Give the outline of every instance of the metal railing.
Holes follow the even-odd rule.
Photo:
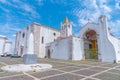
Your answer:
[[[88,59],[98,59],[98,49],[96,48],[93,48],[89,49],[84,49],[85,53],[85,58]]]

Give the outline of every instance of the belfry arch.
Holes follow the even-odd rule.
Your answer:
[[[98,59],[98,45],[97,34],[95,30],[89,29],[84,33],[83,37],[83,41],[84,53],[85,59]]]

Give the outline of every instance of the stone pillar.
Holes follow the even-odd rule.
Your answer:
[[[38,55],[34,54],[34,37],[33,33],[31,33],[28,40],[28,44],[27,53],[23,55],[23,60],[24,64],[33,64],[37,63],[37,56]]]

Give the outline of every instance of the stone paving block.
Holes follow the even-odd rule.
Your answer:
[[[61,68],[67,67],[67,65],[63,65],[59,64],[61,65],[51,65],[54,66],[52,67],[56,69]]]
[[[56,63],[52,63],[50,64],[56,65],[60,65],[69,66],[69,64],[60,63],[58,62],[54,62]]]
[[[23,73],[15,73],[5,72],[1,72],[0,75],[0,77],[10,76],[14,75],[21,74]]]
[[[53,62],[51,62],[47,61],[50,63],[54,65],[67,65],[65,63]]]
[[[59,74],[64,72],[62,72],[54,70],[50,70],[50,71],[39,72],[31,74],[32,75],[38,78],[46,77],[49,76]]]
[[[57,65],[55,66],[51,67],[57,69],[67,67],[66,65]]]
[[[1,67],[6,65],[0,64],[0,68]]]
[[[103,71],[109,69],[107,68],[97,67],[93,67],[88,70],[92,70]]]
[[[0,73],[3,73],[4,72],[0,67]]]
[[[119,66],[114,69],[116,69],[120,70],[120,66]]]
[[[113,69],[106,72],[116,73],[120,75],[120,70]]]
[[[73,66],[81,68],[81,69],[91,67],[91,66],[83,64],[70,64],[66,66]]]
[[[26,75],[22,75],[20,76],[16,76],[8,77],[0,79],[1,80],[34,80],[34,79]]]
[[[69,65],[67,64],[56,62],[41,62],[44,63],[50,64],[54,67],[55,66],[59,66],[61,65],[64,66],[62,65],[67,66]],[[39,61],[39,63],[40,63],[40,62]]]
[[[90,66],[92,67],[94,66],[98,67],[103,65],[105,64],[103,64],[99,62],[97,63],[85,64]]]
[[[83,69],[84,68],[88,68],[92,66],[80,65],[75,65],[75,66],[80,68]]]
[[[109,64],[103,65],[100,67],[111,67],[109,68],[115,67],[120,65],[115,63],[111,63]]]
[[[98,62],[92,62],[90,63],[87,64],[93,66],[97,66],[104,65],[102,63]]]
[[[103,80],[120,80],[120,76],[118,75],[105,72],[105,73],[100,74],[93,77]]]
[[[78,63],[83,64],[89,64],[87,65],[94,64],[99,64],[100,62],[93,60],[85,60],[81,61],[78,61]],[[75,62],[76,62],[76,61],[75,60]]]
[[[11,65],[16,64],[20,64],[20,63],[15,61],[11,61],[9,62],[5,62],[6,64]]]
[[[45,79],[41,79],[44,80],[79,80],[83,78],[84,78],[84,77],[71,74],[66,73],[68,74],[57,75],[59,76],[50,77]]]
[[[73,73],[78,74],[79,74],[83,75],[88,76],[98,73],[100,71],[94,71],[86,69],[84,70],[80,70]]]
[[[86,79],[84,80],[95,80],[97,79],[88,78]]]
[[[70,71],[79,70],[80,68],[79,67],[71,66],[70,67],[66,67],[64,68],[58,70],[60,70],[68,72]]]

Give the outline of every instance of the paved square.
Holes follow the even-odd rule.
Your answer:
[[[80,70],[73,73],[78,74],[88,76],[98,73],[100,71],[94,71],[86,69],[87,70]]]
[[[95,80],[97,79],[88,78],[86,79],[84,80]]]
[[[58,70],[66,71],[69,72],[70,71],[79,70],[80,68],[79,67],[71,66],[70,67],[66,67]]]
[[[16,73],[4,72],[0,72],[0,77],[10,76],[19,74],[23,74],[21,73]]]
[[[115,63],[114,64],[110,63],[111,64],[107,64],[100,66],[103,67],[114,67],[120,65]]]
[[[84,77],[71,74],[63,74],[61,75],[60,75],[48,78],[44,79],[41,80],[79,80],[83,78],[84,78]]]
[[[106,72],[110,73],[108,72],[120,75],[120,70],[114,69],[112,69]]]
[[[13,73],[2,71],[0,68],[0,80],[36,80],[34,79],[39,80],[120,80],[120,64],[111,63],[99,62],[93,60],[77,61],[64,60],[52,59],[40,59],[39,57],[38,62],[39,63],[45,63],[52,64],[53,68],[45,71],[39,72],[33,72],[21,73],[23,72],[19,73]],[[0,67],[7,65],[15,64],[19,64],[23,63],[22,60],[22,58],[16,58],[4,57],[0,57]]]
[[[22,75],[18,76],[8,77],[0,79],[1,80],[34,80],[34,79],[28,76],[24,75]]]
[[[33,76],[38,78],[42,78],[48,76],[59,74],[63,73],[62,72],[54,70],[50,70],[50,71],[39,72],[31,74]]]
[[[120,80],[120,75],[118,75],[110,73],[105,73],[101,74],[94,77],[102,80]]]
[[[107,68],[97,67],[93,67],[89,69],[91,70],[102,71],[109,69]]]

